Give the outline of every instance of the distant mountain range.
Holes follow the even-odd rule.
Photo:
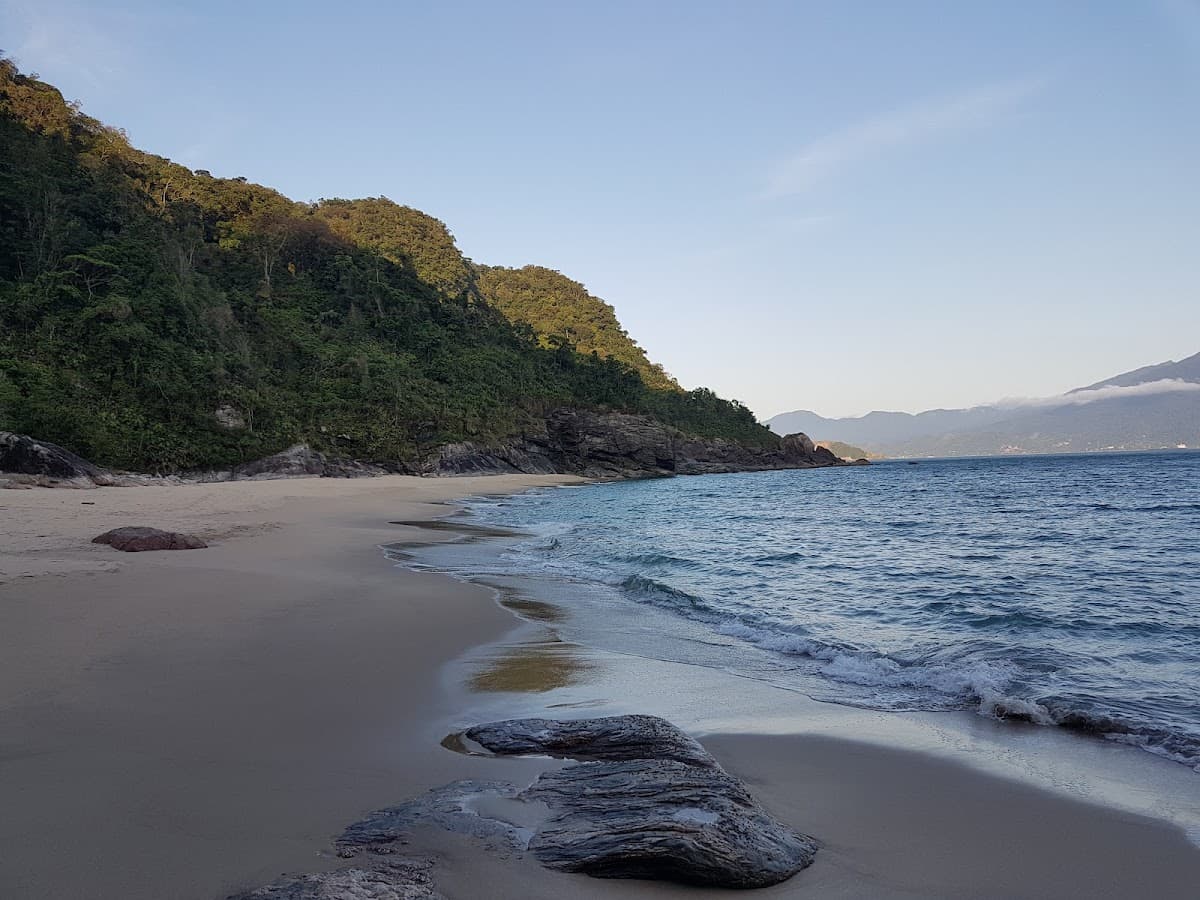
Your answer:
[[[965,409],[938,409],[915,414],[877,411],[855,418],[826,418],[805,409],[781,414],[766,421],[779,434],[802,431],[819,441],[844,441],[885,456],[941,456],[1139,450],[1181,447],[1200,448],[1200,352],[1186,359],[1142,367],[1052,398],[1003,402]]]

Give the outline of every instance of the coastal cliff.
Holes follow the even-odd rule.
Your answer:
[[[845,465],[844,461],[825,448],[815,446],[805,434],[785,436],[777,445],[753,445],[733,440],[689,435],[648,416],[559,408],[546,417],[543,429],[489,448],[466,442],[445,445],[427,464],[424,471],[437,474],[470,474],[486,472],[568,473],[600,478],[643,477]]]

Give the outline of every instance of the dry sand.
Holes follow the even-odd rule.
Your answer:
[[[502,476],[440,480],[393,477],[355,481],[311,479],[170,487],[0,492],[0,898],[217,898],[288,872],[342,865],[328,853],[330,838],[363,813],[459,777],[531,779],[545,762],[481,760],[448,752],[438,742],[462,714],[466,691],[520,690],[530,674],[517,659],[469,680],[447,662],[514,629],[514,621],[484,589],[432,574],[397,570],[378,550],[380,543],[454,536],[388,522],[419,521],[449,512],[439,501],[478,492],[503,492],[570,479]],[[1177,827],[1079,802],[925,755],[823,737],[716,735],[704,743],[779,816],[824,843],[813,868],[761,895],[785,897],[1195,897],[1200,880],[1200,853]],[[470,839],[422,830],[412,848],[438,857],[437,882],[448,897],[708,897],[717,892],[549,873],[531,861],[485,853]],[[214,543],[208,550],[127,555],[87,541],[103,530],[129,523],[200,533]],[[555,672],[571,663],[557,647],[538,650]]]

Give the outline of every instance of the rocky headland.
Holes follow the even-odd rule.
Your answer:
[[[388,474],[413,474],[437,476],[476,474],[570,474],[599,479],[612,479],[852,465],[828,450],[801,434],[788,435],[774,444],[759,445],[721,438],[704,438],[684,433],[649,416],[560,407],[547,415],[539,427],[508,440],[492,444],[456,443],[436,447],[418,461],[359,460],[327,454],[300,443],[270,456],[224,469],[154,475],[116,471],[103,468],[56,444],[11,432],[0,432],[0,486],[14,488],[41,486],[72,487],[115,486],[179,482],[191,483],[289,477],[367,477]]]

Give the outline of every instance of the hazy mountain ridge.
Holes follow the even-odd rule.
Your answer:
[[[854,418],[827,418],[806,410],[783,413],[766,422],[776,432],[801,430],[819,440],[849,442],[888,456],[988,455],[1006,453],[1089,452],[1107,450],[1141,450],[1200,446],[1200,352],[1188,358],[1139,368],[1053,398],[1006,402],[966,409],[932,410],[916,414],[878,411]]]

